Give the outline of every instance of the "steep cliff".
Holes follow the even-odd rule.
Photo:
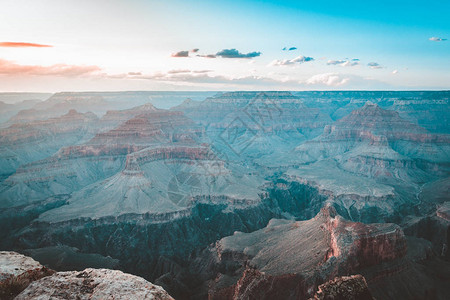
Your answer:
[[[401,229],[393,224],[374,224],[368,225],[348,221],[337,215],[334,209],[330,207],[326,207],[313,219],[305,221],[272,220],[266,228],[250,233],[236,233],[219,241],[211,250],[220,269],[227,270],[227,266],[233,266],[230,274],[226,272],[211,282],[210,297],[219,299],[225,295],[233,299],[245,299],[249,297],[267,299],[276,294],[286,299],[304,298],[313,294],[319,284],[333,278],[338,275],[352,273],[367,267],[403,257],[407,253],[406,240]]]

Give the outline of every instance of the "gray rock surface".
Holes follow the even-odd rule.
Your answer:
[[[18,253],[10,251],[0,251],[0,299],[11,299],[29,285],[33,281],[52,274],[54,271],[47,269],[38,262],[31,258]]]
[[[85,269],[84,271],[78,272],[74,271],[68,272],[58,272],[53,275],[34,282],[28,286],[25,290],[16,297],[17,300],[34,299],[38,299],[42,300],[47,299],[110,299],[145,299],[166,300],[173,299],[164,289],[147,281],[142,278],[116,270],[102,269]]]
[[[317,293],[310,299],[319,300],[325,299],[342,300],[370,300],[374,299],[371,295],[367,285],[366,281],[363,276],[359,275],[348,276],[338,277],[323,284],[319,286]]]

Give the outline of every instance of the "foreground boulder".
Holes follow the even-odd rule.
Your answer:
[[[11,299],[27,287],[31,282],[54,273],[54,271],[46,268],[36,261],[31,258],[15,252],[4,251],[0,251],[0,299]]]
[[[325,299],[342,300],[372,300],[373,298],[371,295],[364,277],[360,275],[355,275],[349,276],[338,277],[323,284],[319,286],[318,290],[314,296],[314,297],[309,300],[321,300]]]
[[[174,299],[161,287],[153,284],[140,277],[114,270],[104,269],[89,269],[79,272],[75,271],[63,272],[58,272],[51,276],[43,278],[30,284],[25,290],[15,298],[19,300],[30,299],[78,299],[82,300],[87,299],[146,299],[165,300]]]

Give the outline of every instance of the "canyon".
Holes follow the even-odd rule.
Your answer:
[[[100,285],[119,276],[141,276],[130,280],[134,291],[153,282],[157,292],[176,299],[317,299],[445,299],[450,292],[450,207],[450,157],[450,92],[373,92],[369,91],[315,92],[268,92],[169,92],[57,93],[27,104],[20,110],[2,110],[0,129],[0,250],[15,251],[31,257],[56,274],[33,282],[20,299],[43,293],[62,279],[78,282],[69,293],[96,289],[83,286],[83,280],[92,279]]]

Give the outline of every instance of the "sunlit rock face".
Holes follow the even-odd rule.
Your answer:
[[[87,269],[80,272],[59,272],[34,282],[18,295],[15,299],[46,299],[48,298],[61,299],[137,299],[172,300],[173,298],[161,287],[153,284],[139,277],[116,270],[100,269]]]
[[[348,221],[337,215],[334,209],[326,206],[313,220],[301,221],[272,220],[266,228],[250,233],[236,233],[219,241],[211,250],[213,258],[222,270],[226,270],[228,266],[236,268],[236,263],[240,265],[237,271],[229,273],[219,274],[214,281],[214,288],[210,291],[211,297],[220,299],[224,294],[232,293],[236,299],[257,298],[268,299],[280,291],[285,299],[309,298],[316,289],[318,283],[331,279],[338,275],[352,273],[367,267],[403,257],[407,252],[405,236],[399,226],[392,224],[374,224],[368,225]],[[226,288],[227,283],[232,282],[230,276],[238,280],[232,285]]]

